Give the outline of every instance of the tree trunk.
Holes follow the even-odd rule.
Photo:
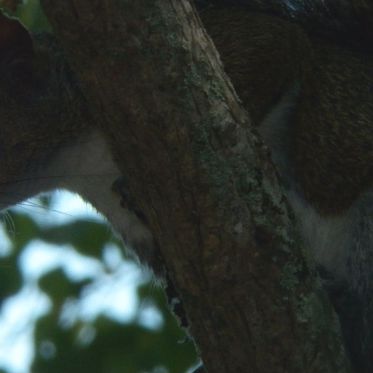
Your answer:
[[[78,0],[72,1],[42,0],[45,10],[82,84],[84,94],[92,105],[93,116],[105,131],[117,160],[129,182],[130,190],[147,217],[171,277],[179,290],[191,325],[191,333],[195,339],[208,372],[312,373],[349,371],[335,314],[314,273],[303,257],[296,231],[267,150],[250,127],[249,119],[220,63],[218,55],[188,0]]]

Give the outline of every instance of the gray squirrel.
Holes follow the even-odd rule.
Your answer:
[[[373,88],[373,54],[358,47],[350,46],[346,47],[305,32],[303,28],[291,21],[263,14],[248,12],[243,8],[227,10],[224,6],[201,11],[201,17],[220,54],[224,66],[260,134],[271,151],[272,158],[282,179],[286,194],[297,220],[305,248],[312,254],[329,295],[339,316],[347,348],[356,372],[373,372]]]
[[[340,319],[346,345],[356,372],[369,373],[373,366],[373,215],[373,58],[372,53],[314,36],[292,21],[275,16],[250,12],[243,8],[207,7],[200,12],[203,23],[221,55],[222,62],[253,122],[268,147],[280,175],[289,201],[294,211],[305,246],[312,255]],[[37,59],[49,52],[53,43],[48,41],[34,44],[40,49],[34,52],[29,49],[28,32],[15,21],[0,17],[0,27],[12,29],[12,36],[27,47],[15,52],[8,40],[0,38],[0,92],[6,90],[9,94],[0,96],[0,115],[2,119],[0,142],[0,152],[3,162],[0,178],[0,194],[3,198],[4,207],[12,205],[38,193],[62,187],[80,194],[104,214],[143,262],[158,272],[162,272],[156,244],[143,216],[126,192],[125,184],[117,167],[104,134],[98,128],[89,125],[90,117],[84,110],[85,102],[76,89],[77,84],[61,57],[51,57],[46,67],[29,78],[30,68],[25,61],[31,57]],[[32,118],[48,97],[49,89],[42,82],[46,75],[51,85],[65,84],[57,89],[62,96],[55,98],[61,108],[61,113],[46,112],[46,120],[32,122]],[[12,109],[12,102],[24,103],[24,111],[20,113]],[[28,88],[40,93],[30,98],[27,94]]]

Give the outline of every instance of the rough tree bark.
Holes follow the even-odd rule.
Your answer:
[[[191,332],[199,347],[204,364],[209,372],[312,373],[349,371],[335,315],[312,270],[303,257],[292,219],[266,148],[251,130],[249,120],[220,64],[218,55],[188,0],[65,0],[42,0],[43,6],[65,50],[73,68],[81,80],[83,91],[91,104],[93,116],[106,132],[116,158],[129,182],[130,190],[147,216],[171,276],[181,294],[191,325]]]

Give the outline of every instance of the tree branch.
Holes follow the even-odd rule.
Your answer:
[[[43,0],[45,10],[67,52],[70,61],[81,81],[84,93],[92,105],[93,116],[107,134],[119,164],[130,181],[129,188],[148,218],[171,276],[180,292],[205,364],[209,372],[331,372],[349,372],[341,342],[335,315],[318,283],[303,257],[291,218],[266,148],[251,130],[246,112],[240,105],[232,85],[222,69],[217,53],[189,2],[185,0],[90,1],[86,0],[67,1]]]

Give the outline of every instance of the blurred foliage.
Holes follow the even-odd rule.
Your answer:
[[[19,291],[22,285],[22,279],[21,274],[13,268],[17,268],[17,257],[14,255],[10,255],[5,257],[0,258],[0,307],[5,299],[15,293]]]
[[[185,373],[196,361],[195,347],[184,331],[180,329],[174,317],[169,311],[163,290],[150,281],[140,284],[136,292],[139,299],[138,314],[150,304],[161,314],[163,320],[160,327],[152,328],[142,325],[138,316],[125,323],[110,318],[105,313],[90,322],[78,318],[67,323],[61,322],[61,316],[67,303],[81,299],[94,282],[93,278],[71,279],[60,266],[45,273],[38,281],[38,287],[51,299],[51,306],[47,314],[38,319],[35,329],[35,357],[31,369],[32,373],[67,372],[71,373],[85,371],[92,373],[100,373],[104,372],[121,373],[158,372]],[[81,254],[99,261],[107,276],[116,276],[115,269],[108,267],[103,258],[103,251],[107,244],[117,244],[118,240],[114,238],[105,222],[78,220],[73,220],[61,225],[50,224],[43,226],[33,219],[32,214],[9,210],[7,220],[11,219],[14,232],[10,237],[12,248],[9,254],[0,258],[0,302],[18,291],[25,285],[18,262],[28,244],[35,240],[62,245],[71,245]]]
[[[16,14],[22,21],[27,28],[34,31],[50,31],[51,29],[50,25],[46,17],[42,11],[39,0],[28,0],[18,7]]]
[[[31,369],[33,373],[61,372],[120,373],[158,372],[183,373],[196,362],[196,353],[193,343],[178,326],[176,321],[169,311],[163,290],[157,287],[150,281],[141,284],[137,292],[139,299],[138,313],[146,305],[153,305],[161,315],[163,320],[160,327],[152,328],[144,326],[137,316],[125,323],[110,318],[104,313],[89,322],[78,318],[70,323],[61,323],[61,316],[66,305],[69,301],[82,299],[87,288],[92,285],[94,279],[72,280],[60,266],[44,274],[38,281],[37,286],[51,299],[51,306],[48,313],[38,319],[35,328],[35,354]],[[60,225],[56,224],[40,225],[30,213],[23,213],[15,209],[2,217],[8,228],[12,250],[0,256],[0,308],[10,296],[15,294],[27,285],[19,265],[20,258],[30,242],[37,240],[58,245],[70,245],[81,254],[99,261],[108,275],[115,270],[109,268],[103,259],[103,250],[109,244],[118,245],[118,239],[113,236],[110,229],[104,222],[79,219]],[[16,13],[27,27],[33,31],[50,30],[48,22],[41,10],[38,0],[28,0],[19,7]],[[38,203],[47,210],[50,205],[50,198],[43,196]],[[0,369],[0,373],[9,371]]]
[[[165,372],[176,373],[185,372],[195,360],[194,346],[191,341],[187,339],[176,323],[174,318],[165,307],[165,302],[162,294],[158,288],[153,294],[153,301],[158,301],[157,305],[164,318],[164,326],[159,329],[150,329],[143,326],[136,321],[129,323],[118,323],[105,316],[99,316],[92,325],[80,322],[70,327],[55,328],[59,316],[58,312],[53,312],[39,321],[36,329],[37,357],[34,362],[32,371],[40,373],[55,372],[53,373],[73,372],[82,370],[92,372],[133,373],[153,371],[157,367],[163,367]],[[96,336],[90,341],[91,335]],[[53,286],[49,285],[53,292]],[[88,336],[84,341],[84,335]],[[147,283],[146,287],[152,286]]]

